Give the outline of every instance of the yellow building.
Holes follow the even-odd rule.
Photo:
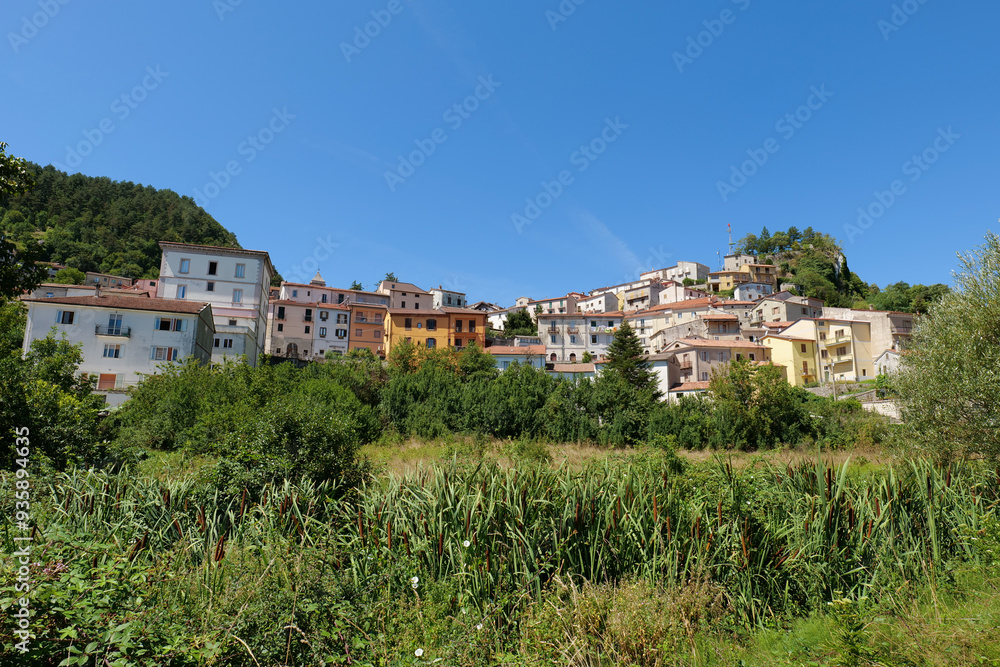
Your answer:
[[[385,349],[389,351],[400,342],[409,341],[420,347],[431,349],[442,347],[452,347],[462,350],[472,342],[485,350],[486,312],[461,308],[443,308],[434,310],[389,308],[385,315]]]
[[[827,382],[834,379],[838,381],[854,381],[874,378],[875,371],[871,340],[871,323],[866,321],[845,320],[830,318],[801,319],[783,330],[782,335],[812,339],[816,341],[817,353],[816,360],[820,381]]]
[[[785,370],[786,381],[795,386],[802,386],[806,384],[818,382],[817,355],[817,345],[815,340],[804,337],[792,336],[781,334],[767,334],[761,339],[763,345],[771,347],[771,360],[775,365],[782,366]]]

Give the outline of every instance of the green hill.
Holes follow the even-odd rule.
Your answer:
[[[162,240],[229,247],[240,247],[234,234],[226,229],[188,197],[182,197],[170,190],[159,190],[150,186],[79,174],[69,175],[50,166],[43,167],[29,163],[36,185],[27,194],[11,197],[0,209],[0,226],[5,235],[22,245],[39,240],[44,241],[42,260],[59,263],[84,271],[96,271],[134,278],[154,278],[158,276],[161,253],[158,243]]]
[[[927,308],[950,290],[945,284],[911,285],[904,282],[893,283],[883,289],[873,283],[869,284],[849,269],[846,256],[837,240],[831,236],[808,227],[801,231],[794,227],[771,234],[765,226],[760,235],[748,234],[741,239],[737,247],[737,252],[756,255],[761,261],[779,266],[779,281],[796,284],[803,295],[823,299],[827,306],[865,308],[872,306],[879,310],[890,310],[908,312],[926,312]]]

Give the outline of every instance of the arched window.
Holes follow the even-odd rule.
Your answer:
[[[576,360],[576,355],[575,353],[571,353],[569,357],[570,362],[575,362]]]
[[[287,347],[287,351],[286,356],[291,357],[298,357],[298,349],[296,343],[289,343]]]
[[[555,362],[557,361],[557,357],[556,353],[552,353],[550,356],[550,360],[551,362]]]

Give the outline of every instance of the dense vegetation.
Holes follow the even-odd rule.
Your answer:
[[[232,247],[239,247],[235,237],[190,199],[167,190],[79,174],[69,175],[50,166],[42,167],[27,162],[27,170],[35,184],[33,188],[0,201],[0,232],[23,248],[43,240],[41,260],[63,264],[81,271],[96,271],[134,278],[154,278],[158,276],[161,252],[158,244],[160,240]]]
[[[803,295],[824,300],[827,306],[865,308],[872,306],[879,310],[924,313],[950,289],[945,285],[910,285],[904,282],[893,283],[881,290],[878,285],[865,283],[858,275],[851,272],[842,248],[832,236],[816,231],[809,227],[802,231],[793,226],[786,230],[771,234],[765,226],[760,234],[748,234],[739,241],[737,252],[750,254],[779,267],[781,274],[780,280],[798,285]]]

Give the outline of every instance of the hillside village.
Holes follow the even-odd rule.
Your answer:
[[[466,294],[439,287],[428,289],[387,277],[372,291],[328,286],[319,271],[309,283],[283,282],[277,287],[270,285],[276,272],[266,251],[160,241],[162,254],[158,279],[136,279],[90,272],[81,286],[46,282],[22,298],[28,309],[23,351],[54,328],[74,344],[82,344],[83,362],[78,370],[98,378],[97,388],[112,406],[126,401],[127,391],[162,364],[192,357],[204,363],[242,357],[253,367],[267,359],[301,364],[334,358],[354,350],[366,350],[383,359],[398,342],[409,341],[418,347],[463,349],[475,345],[491,353],[500,371],[519,361],[559,377],[575,379],[599,375],[615,333],[626,323],[636,332],[666,401],[707,390],[713,368],[738,358],[781,367],[788,382],[800,386],[835,381],[862,381],[894,369],[913,325],[913,314],[828,306],[820,299],[796,295],[795,285],[783,282],[780,268],[755,254],[728,254],[718,272],[691,260],[643,273],[635,281],[547,298],[520,297],[509,307],[481,301],[470,303]],[[508,317],[522,310],[530,315],[535,335],[504,335]],[[52,265],[50,276],[62,267]]]

